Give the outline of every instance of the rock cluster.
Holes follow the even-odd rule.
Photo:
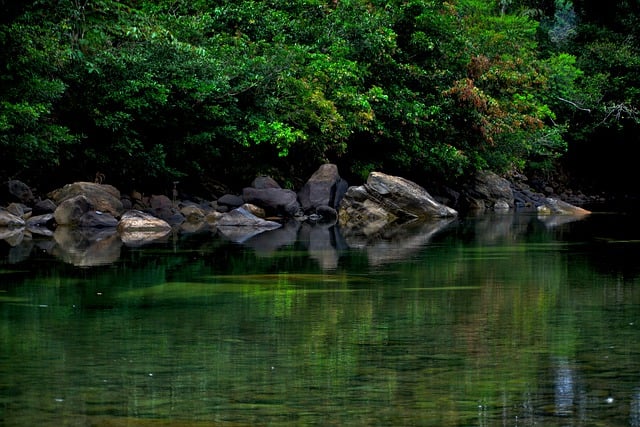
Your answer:
[[[5,189],[13,201],[0,210],[0,238],[17,235],[18,230],[27,230],[31,233],[50,235],[63,229],[116,234],[124,244],[137,245],[163,238],[174,230],[190,233],[214,229],[233,240],[242,241],[261,232],[282,227],[289,220],[333,225],[337,223],[345,235],[369,238],[416,228],[416,224],[435,223],[442,224],[457,216],[458,212],[433,197],[421,186],[404,178],[373,171],[363,185],[350,187],[340,176],[336,164],[323,164],[307,181],[298,192],[283,188],[271,177],[259,176],[239,194],[226,194],[214,201],[198,202],[172,199],[164,195],[145,196],[136,192],[123,196],[116,187],[102,183],[76,182],[50,192],[45,199],[36,199],[28,186],[19,181],[9,181]],[[583,215],[589,212],[555,198],[550,198],[530,192],[521,182],[517,185],[490,172],[477,173],[471,184],[458,193],[452,192],[456,208],[504,210],[526,207],[534,208],[542,215]]]

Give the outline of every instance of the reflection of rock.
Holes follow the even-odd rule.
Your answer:
[[[204,221],[198,222],[192,222],[186,221],[181,224],[178,227],[181,233],[192,234],[196,234],[200,233],[209,232],[212,230],[212,226],[208,222]]]
[[[545,226],[550,228],[555,227],[572,222],[583,220],[589,214],[579,215],[550,215],[546,214],[544,215],[538,215],[538,218]]]
[[[339,211],[339,222],[342,229],[360,229],[364,235],[371,235],[382,231],[387,225],[394,224],[406,223],[416,220],[430,220],[438,218],[453,217],[457,215],[456,211],[436,201],[425,189],[413,182],[400,177],[392,176],[377,172],[372,172],[369,176],[365,185],[349,188],[341,203]]]
[[[24,227],[25,223],[23,219],[4,210],[0,210],[0,227],[17,228]]]
[[[342,238],[336,227],[332,225],[303,223],[299,235],[299,239],[306,247],[311,258],[316,260],[323,270],[335,270],[338,266],[340,251],[346,249],[347,245]]]
[[[24,228],[8,228],[2,227],[0,230],[0,240],[5,240],[10,246],[14,246],[18,245],[22,241],[24,234]]]
[[[374,239],[370,238],[361,234],[344,234],[345,240],[349,247],[354,248],[360,248],[366,251],[371,265],[378,265],[407,259],[430,241],[432,237],[454,221],[453,219],[441,219],[428,222],[415,222],[391,226],[384,229],[384,233],[379,235]]]
[[[280,248],[294,244],[298,236],[298,231],[300,227],[300,223],[295,220],[289,220],[282,227],[262,233],[253,236],[244,242],[245,245],[253,249],[259,255],[266,256],[270,256]]]
[[[24,261],[28,259],[31,255],[34,246],[34,242],[31,237],[29,233],[21,233],[17,238],[17,240],[12,243],[12,247],[9,251],[7,259],[10,264],[16,264]]]
[[[120,239],[126,246],[133,247],[137,247],[147,245],[147,244],[164,242],[168,241],[171,229],[167,230],[150,230],[146,231],[142,230],[134,231],[126,231],[120,232]]]
[[[74,265],[83,267],[110,264],[118,260],[122,243],[117,234],[115,228],[107,229],[99,229],[95,228],[85,229],[76,229],[69,227],[61,226],[56,228],[54,235],[56,245],[52,250],[52,254],[63,261]]]
[[[526,233],[533,217],[531,213],[522,214],[512,211],[501,212],[500,210],[492,213],[484,213],[477,217],[476,221],[472,221],[475,239],[482,244],[493,244],[500,241],[509,240],[514,240],[522,234]]]

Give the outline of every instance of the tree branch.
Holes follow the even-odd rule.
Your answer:
[[[579,105],[572,101],[565,99],[561,97],[557,97],[558,99],[562,101],[570,104],[576,108],[582,111],[585,111],[591,113],[591,109],[580,107]]]

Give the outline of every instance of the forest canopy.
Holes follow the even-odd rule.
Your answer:
[[[39,0],[18,3],[0,0],[0,149],[3,154],[0,177],[58,184],[71,180],[90,179],[99,170],[116,185],[165,186],[177,180],[193,184],[215,180],[246,182],[259,174],[269,174],[286,184],[307,176],[323,161],[338,163],[343,174],[362,179],[373,169],[401,175],[423,182],[427,180],[456,181],[481,168],[502,172],[545,172],[566,164],[578,175],[589,177],[596,157],[602,171],[633,170],[630,158],[640,122],[640,54],[638,46],[640,6],[638,1],[600,2],[557,0],[391,0],[159,0]]]

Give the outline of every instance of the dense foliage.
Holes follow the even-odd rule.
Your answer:
[[[3,154],[0,177],[53,183],[92,178],[97,170],[105,173],[109,182],[119,185],[167,187],[173,181],[205,184],[215,179],[243,184],[257,174],[269,174],[288,184],[307,176],[324,160],[340,164],[342,173],[362,178],[374,168],[416,179],[460,179],[476,168],[503,171],[547,170],[569,149],[575,167],[594,149],[593,138],[617,136],[623,152],[637,132],[640,97],[637,7],[633,1],[603,7],[585,1],[469,0],[288,0],[159,0],[34,0],[17,4],[0,0],[3,17],[0,26],[0,148]]]

